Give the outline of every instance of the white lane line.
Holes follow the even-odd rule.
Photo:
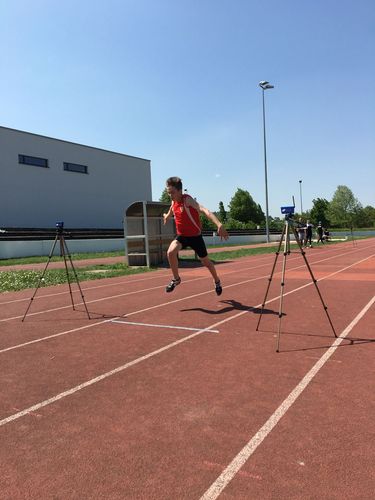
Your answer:
[[[92,385],[115,374],[150,358],[199,335],[208,329],[212,329],[239,317],[250,311],[246,310],[245,311],[241,311],[228,318],[226,318],[192,334],[145,355],[99,376],[61,393],[53,397],[10,416],[0,421],[0,426],[1,426],[35,411],[42,407],[46,406],[74,393],[84,388]],[[284,295],[288,295],[293,293],[312,284],[312,282],[289,292]],[[280,297],[276,297],[267,301],[266,305],[278,299]],[[358,262],[362,262],[371,257],[368,257]],[[262,304],[258,304],[255,308],[259,308]],[[108,320],[101,322],[104,323],[112,320]],[[339,271],[333,273],[333,275],[342,271]],[[354,264],[343,269],[354,266]],[[112,318],[116,320],[120,318]],[[341,335],[337,340],[344,334]]]
[[[179,330],[200,331],[202,330],[198,328],[196,328],[179,326],[152,324],[134,322],[119,320],[112,320],[112,323],[126,324],[131,325],[150,327],[159,328],[175,329]],[[217,330],[205,329],[206,332],[219,333],[219,331]]]
[[[122,318],[121,315],[113,318],[101,321],[91,324],[84,325],[80,327],[66,331],[61,332],[16,345],[0,350],[0,354],[9,351],[54,338],[78,331],[84,330],[96,326],[116,320]],[[182,298],[145,308],[128,313],[124,316],[128,317],[157,308],[167,306],[171,304],[205,295],[212,292],[212,290],[207,291],[192,295],[183,297]],[[226,288],[236,286],[253,281],[260,279],[264,279],[269,276],[264,276],[252,279],[230,285],[226,286]]]
[[[89,304],[109,300],[115,298],[141,293],[157,289],[164,288],[164,286],[153,287],[144,289],[115,295],[92,300],[85,303]],[[342,256],[346,256],[353,253],[373,247],[372,245],[359,249],[358,248],[354,250],[315,261],[309,264],[314,265],[325,261],[335,259]],[[71,308],[71,304],[66,306],[62,306],[51,309],[44,310],[32,313],[33,312],[28,313],[28,317],[47,313],[65,309]],[[226,272],[225,275],[236,273],[242,273],[246,270],[256,269],[270,264],[268,262],[257,266],[241,267],[242,268]],[[10,321],[23,318],[23,314],[16,316],[0,319],[0,322]],[[185,283],[200,280],[209,279],[211,276],[206,276],[185,280]],[[304,264],[289,270],[293,270],[306,267]],[[291,261],[298,259],[301,255],[299,253],[297,257],[291,257]],[[84,303],[80,302],[75,305],[81,305]],[[273,254],[267,254],[267,256]],[[77,293],[77,290],[73,291]]]
[[[204,494],[200,500],[212,500],[216,499],[267,436],[273,429],[297,399],[319,371],[333,354],[337,348],[345,338],[375,302],[375,295],[333,343],[329,349],[325,352],[317,362],[292,391],[265,423],[252,438],[242,449],[216,480],[212,484]]]
[[[74,332],[83,330],[115,320],[122,318],[119,316],[110,319],[104,320],[66,331],[61,332],[44,337],[6,348],[0,350],[0,354],[12,350],[48,340],[54,338]],[[178,299],[153,306],[128,313],[126,316],[127,317],[157,308],[166,306],[213,292],[210,290]],[[331,274],[317,280],[318,282],[331,277],[375,256],[374,254],[368,257],[367,257]],[[269,275],[260,277],[254,278],[226,286],[225,289],[232,287],[237,286],[261,279],[269,278]],[[312,285],[312,280],[307,283],[284,294],[284,297],[290,294]],[[265,305],[279,299],[280,295],[267,301]],[[302,267],[306,267],[304,265],[289,269],[292,270]],[[245,314],[249,310],[244,310],[239,315]],[[263,304],[259,304],[254,308],[259,308]],[[230,317],[235,319],[238,315]],[[208,328],[212,328],[211,324]]]
[[[116,374],[139,363],[157,355],[174,347],[207,331],[207,329],[202,329],[198,331],[145,355],[103,374],[96,377],[59,394],[49,399],[36,404],[1,420],[0,421],[0,427],[26,415],[75,393],[78,391],[90,386]],[[227,320],[224,320],[212,326],[213,327],[223,323]]]
[[[0,350],[0,354],[6,352],[41,342],[54,338],[72,333],[83,330],[110,322],[113,319],[108,319],[106,320],[102,320],[98,322],[87,325],[69,330],[61,332],[44,337],[36,339],[20,344],[8,347]]]
[[[107,296],[89,301],[86,301],[86,304],[90,304],[110,300],[116,298],[137,294],[158,289],[165,289],[165,284],[156,286],[144,289],[127,292],[110,296]],[[72,307],[71,304],[64,306],[60,306],[52,309],[48,309],[32,313],[33,312],[28,313],[28,317],[47,313],[70,308]],[[270,264],[269,263],[265,263],[260,265],[247,267],[248,268],[242,268],[238,270],[237,269],[227,272],[226,271],[226,275],[236,273],[241,273],[246,270],[251,270],[260,268]],[[184,283],[189,283],[195,281],[202,280],[211,279],[208,275],[206,276],[189,279],[184,280]],[[0,319],[0,323],[3,322],[21,319],[23,315],[16,316]],[[83,305],[83,302],[80,302],[75,305]],[[80,290],[74,290],[74,292],[78,292]],[[293,258],[294,261],[297,258]],[[203,293],[209,293],[208,291]]]
[[[90,304],[100,302],[117,298],[136,294],[154,290],[166,287],[164,285],[158,286],[148,288],[124,293],[111,296],[107,296],[102,298],[89,301],[86,301],[86,304]],[[40,311],[32,313],[28,313],[27,317],[34,316],[47,313],[70,308],[73,306],[70,304],[65,306],[61,306],[54,308]],[[0,322],[13,321],[11,320],[21,319],[24,315],[17,315],[19,316],[10,317],[1,319]],[[195,278],[190,280],[186,280],[186,282],[190,282],[199,280],[206,279],[205,277]],[[83,304],[83,302],[80,302],[74,305],[78,306]]]
[[[109,283],[93,286],[87,286],[82,288],[82,291],[92,290],[114,286],[129,285],[143,281],[148,281],[158,279],[163,279],[170,276],[170,269],[166,270],[156,270],[151,273],[147,273],[147,277],[135,279],[125,279],[121,281],[116,281],[113,283]],[[41,293],[36,295],[33,300],[63,295],[70,293],[68,289],[64,291],[46,294]],[[25,298],[11,300],[2,302],[0,300],[0,306],[20,302],[29,301],[31,297],[23,297]],[[239,270],[230,271],[228,274],[242,271],[248,269],[255,269],[269,264],[266,263],[264,264],[245,268],[243,267]],[[268,257],[273,254],[266,254],[257,258],[257,261],[264,260],[268,260]],[[234,267],[232,262],[224,262],[224,267]],[[253,260],[243,258],[242,263],[247,262]],[[129,292],[132,293],[143,292],[141,291]],[[78,293],[80,290],[71,290]],[[128,275],[132,277],[137,275]],[[45,289],[42,287],[41,292]]]

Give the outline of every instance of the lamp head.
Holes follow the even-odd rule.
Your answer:
[[[262,81],[258,83],[260,84],[259,85],[263,90],[272,89],[275,87],[272,85],[267,81]]]

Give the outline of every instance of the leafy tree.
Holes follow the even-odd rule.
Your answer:
[[[164,188],[164,189],[159,199],[160,202],[169,203],[171,202],[171,199],[167,192],[167,188]]]
[[[209,230],[216,231],[217,228],[215,224],[211,221],[204,215],[200,213],[200,219],[202,230]]]
[[[310,213],[310,217],[313,224],[316,225],[320,222],[322,223],[323,227],[330,227],[330,222],[328,216],[329,201],[323,198],[313,199],[313,206]]]
[[[346,185],[338,185],[328,209],[328,217],[332,225],[338,227],[353,227],[358,212],[362,207],[358,200],[354,196],[351,190]]]
[[[230,230],[241,229],[256,229],[257,225],[253,222],[250,221],[246,223],[231,218],[227,218],[226,228]]]
[[[284,225],[284,220],[279,217],[274,217],[276,218],[269,217],[269,228],[271,229],[282,230],[282,229]]]
[[[227,221],[227,213],[224,207],[224,205],[222,201],[220,201],[219,204],[219,212],[218,217],[221,222],[224,223]]]
[[[362,217],[363,225],[357,225],[360,227],[375,227],[375,208],[371,206],[367,206],[362,209]]]
[[[238,188],[236,192],[232,198],[229,204],[230,216],[231,218],[244,223],[251,222],[255,223],[259,223],[265,219],[260,217],[258,206],[254,201],[249,192]]]
[[[258,218],[256,222],[259,223],[265,223],[266,219],[264,212],[263,212],[261,207],[260,204],[257,204],[257,214]]]
[[[375,225],[375,208],[370,206],[366,206],[365,208],[360,208],[357,210],[353,219],[354,224],[352,224],[356,227],[364,227],[362,228],[369,227],[374,227]]]

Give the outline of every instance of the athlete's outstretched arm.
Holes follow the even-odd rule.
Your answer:
[[[171,205],[168,211],[168,212],[163,214],[163,222],[165,226],[167,222],[172,215],[173,211],[172,210],[172,205]]]

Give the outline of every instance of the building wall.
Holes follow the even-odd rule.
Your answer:
[[[150,160],[130,156],[7,128],[0,126],[0,227],[54,227],[56,221],[64,221],[65,227],[76,228],[122,228],[122,221],[125,208],[135,201],[152,199]],[[18,158],[18,154],[48,159],[49,168],[20,164]],[[88,174],[64,171],[63,162],[67,162],[88,166]]]

